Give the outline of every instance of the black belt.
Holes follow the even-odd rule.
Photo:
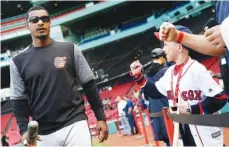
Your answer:
[[[172,114],[168,112],[167,115],[169,118],[176,122],[187,124],[199,125],[206,126],[210,126],[225,127],[229,127],[229,113],[219,114],[213,114],[197,115],[191,114],[193,115],[177,114]]]
[[[155,118],[162,117],[162,111],[158,111],[160,112],[151,113],[149,114],[151,118]]]

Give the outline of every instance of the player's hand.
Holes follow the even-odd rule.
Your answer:
[[[215,26],[206,30],[204,34],[204,35],[211,44],[214,45],[219,49],[224,48],[226,46],[221,34],[220,29],[220,25],[216,25],[218,26]]]
[[[31,147],[36,145],[29,144],[28,139],[28,132],[26,132],[22,135],[21,142],[24,146],[31,146]],[[37,140],[41,141],[40,137],[38,135]]]
[[[190,110],[190,105],[187,103],[184,103],[180,104],[176,104],[176,105],[179,109],[179,114],[191,114],[190,111],[187,111],[189,109]]]
[[[143,66],[142,65],[139,61],[140,60],[138,60],[134,61],[130,66],[130,69],[133,76],[140,74],[142,71]]]
[[[160,40],[170,42],[176,42],[177,38],[178,38],[178,34],[179,32],[173,24],[166,22],[165,22],[160,26],[159,37],[160,35]]]
[[[214,71],[209,70],[210,75],[214,78],[216,74],[217,73],[212,72]]]
[[[98,138],[100,143],[108,139],[108,127],[105,121],[97,121],[96,126],[96,135]]]

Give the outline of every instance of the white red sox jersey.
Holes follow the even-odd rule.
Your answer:
[[[198,104],[198,103],[203,101],[207,97],[213,97],[222,92],[223,92],[223,90],[214,80],[211,76],[210,74],[204,66],[196,61],[190,58],[184,66],[182,72],[182,76],[179,83],[179,88],[178,95],[179,103],[188,103],[191,105],[190,106]],[[191,132],[197,146],[223,146],[223,133],[221,128],[217,127],[213,127],[193,125],[189,125]],[[173,97],[171,94],[172,86],[173,88],[173,93],[175,93],[175,89],[177,82],[178,78],[178,74],[174,76],[173,72],[175,67],[175,64],[168,69],[163,77],[157,82],[155,84],[159,92],[168,97],[169,99],[169,105],[173,107]],[[171,86],[172,77],[173,79],[173,83]],[[204,113],[208,113],[205,110]]]

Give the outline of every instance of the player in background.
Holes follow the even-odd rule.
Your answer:
[[[129,98],[128,97],[126,94],[124,97],[123,95],[123,99],[126,101],[126,105],[124,109],[123,109],[127,118],[128,118],[129,125],[131,130],[131,134],[133,135],[138,134],[138,132],[136,124],[134,120],[134,114],[133,116],[134,109],[134,105],[133,101]]]
[[[156,48],[151,51],[152,63],[149,68],[148,67],[145,71],[145,75],[148,79],[149,81],[154,83],[160,79],[164,74],[168,68],[168,67],[166,64],[166,58],[164,53],[161,48]],[[168,98],[164,96],[155,97],[154,94],[154,90],[150,91],[150,94],[144,92],[144,87],[142,88],[142,92],[144,95],[145,99],[149,101],[149,103],[148,107],[150,111],[150,115],[160,113],[163,107],[168,107]],[[164,141],[168,147],[169,145],[170,147],[169,141],[166,130],[164,121],[162,117],[163,116],[151,116],[151,119],[154,132],[154,140],[157,141]]]
[[[126,135],[131,135],[131,129],[129,124],[128,119],[124,110],[127,104],[127,101],[124,100],[123,97],[117,96],[116,99],[117,103],[117,107],[120,121],[121,121],[121,124],[123,129],[123,133],[124,137]]]
[[[154,96],[158,97],[162,95],[167,96],[169,100],[169,107],[174,109],[170,110],[176,112],[176,110],[179,106],[179,113],[188,115],[193,114],[210,114],[215,113],[219,110],[226,104],[227,100],[226,94],[223,90],[213,79],[210,74],[204,66],[198,62],[194,60],[189,57],[189,49],[181,44],[179,39],[177,42],[168,42],[164,41],[164,45],[163,50],[165,52],[168,62],[174,61],[177,64],[170,66],[161,79],[155,83],[148,80],[142,73],[142,64],[138,61],[133,62],[130,66],[132,74],[137,83],[143,88],[146,93],[150,93],[150,91],[154,91]],[[220,127],[211,127],[185,124],[180,126],[180,132],[184,146],[223,146],[223,133]],[[185,32],[192,33],[189,29],[183,26],[177,26],[175,28],[181,32]]]

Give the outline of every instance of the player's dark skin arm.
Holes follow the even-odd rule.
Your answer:
[[[94,80],[90,80],[90,81],[82,85],[83,89],[85,93],[89,103],[90,103],[91,107],[94,112],[97,119],[96,130],[96,134],[99,138],[99,142],[102,142],[108,139],[108,128],[106,122],[106,117],[103,108],[102,102],[101,102],[99,94],[97,89],[96,84]]]
[[[21,136],[27,131],[27,127],[29,122],[29,111],[28,100],[26,99],[22,99],[24,100],[11,100],[11,102],[13,110],[14,113],[19,127]]]
[[[23,145],[23,141],[27,139],[28,137],[27,129],[29,121],[29,111],[28,100],[26,99],[22,99],[24,100],[11,100],[11,102],[14,114],[16,118],[18,126],[19,126],[21,138],[21,142]],[[38,135],[37,139],[40,140],[40,138]],[[29,146],[29,144],[25,145],[28,146]]]

